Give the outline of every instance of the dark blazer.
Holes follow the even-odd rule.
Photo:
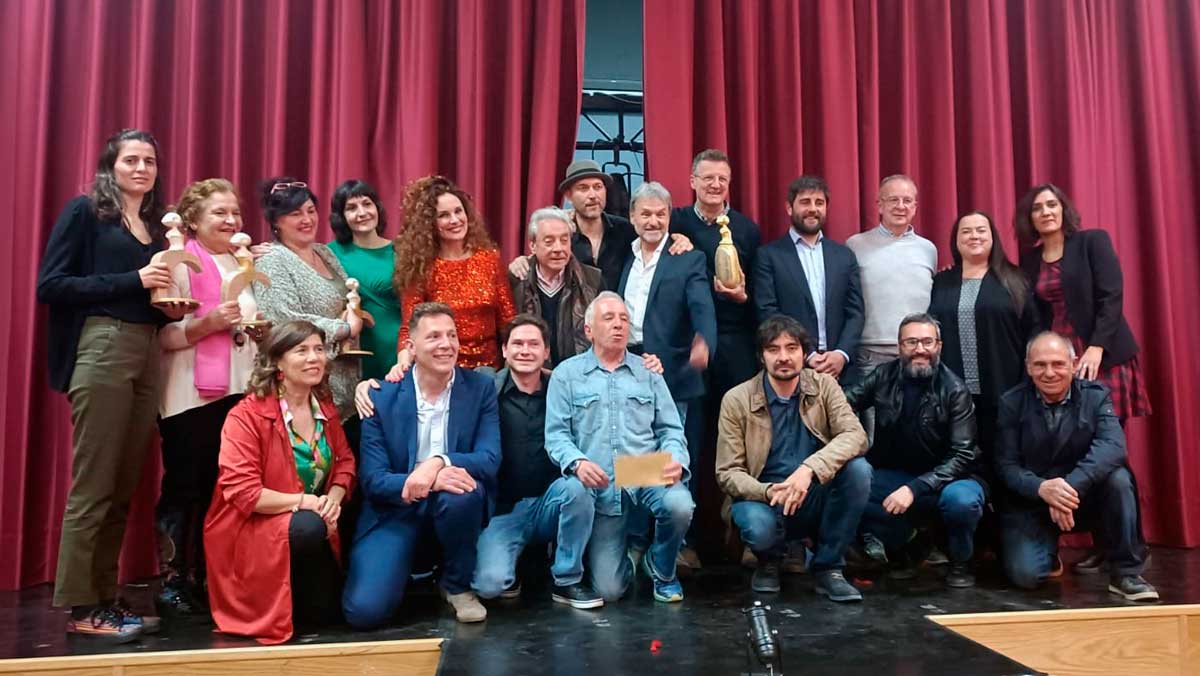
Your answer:
[[[693,338],[698,332],[709,347],[709,364],[717,357],[717,325],[709,278],[706,273],[704,254],[695,250],[679,255],[670,255],[664,250],[658,260],[651,283],[643,326],[643,348],[646,353],[657,355],[662,362],[664,378],[675,400],[686,400],[703,396],[705,388],[701,372],[692,369],[689,363]],[[626,263],[619,282],[619,293],[624,295],[633,260],[632,255]]]
[[[982,400],[995,406],[1003,394],[1024,378],[1024,351],[1026,343],[1038,330],[1037,310],[1031,292],[1027,292],[1021,313],[1017,313],[1010,294],[996,275],[989,271],[983,278],[975,305],[975,328]],[[965,377],[963,363],[958,310],[962,284],[962,268],[957,266],[934,275],[929,312],[940,322],[943,345],[941,357],[944,364],[961,377]]]
[[[1083,498],[1091,488],[1104,479],[1115,469],[1127,465],[1125,437],[1107,387],[1097,382],[1078,379],[1073,381],[1066,411],[1056,433],[1051,434],[1043,414],[1043,405],[1032,381],[1028,379],[1006,393],[1001,399],[998,422],[999,436],[995,449],[997,473],[1007,493],[1009,507],[1020,509],[1040,508],[1046,506],[1038,496],[1038,489],[1043,480],[1063,477]]]
[[[1079,231],[1066,238],[1060,266],[1068,321],[1085,346],[1095,345],[1104,348],[1101,369],[1124,363],[1136,355],[1139,348],[1122,312],[1123,278],[1119,262],[1108,233],[1099,229]],[[1034,248],[1021,252],[1021,267],[1030,283],[1031,288],[1035,288],[1041,265],[1041,248]],[[1049,304],[1037,299],[1042,329],[1049,330],[1053,318]]]
[[[365,499],[355,538],[359,539],[392,513],[403,512],[416,506],[402,502],[401,495],[405,482],[415,466],[419,443],[414,378],[410,370],[408,377],[398,383],[382,382],[379,390],[370,394],[377,413],[362,421],[358,468],[360,489]],[[447,426],[447,454],[452,465],[465,469],[481,486],[487,501],[489,517],[494,509],[501,452],[496,390],[492,376],[456,367]]]
[[[809,285],[790,233],[760,248],[755,260],[755,300],[758,323],[775,314],[784,314],[799,320],[816,344],[819,335],[819,325]],[[823,238],[821,244],[825,273],[825,310],[827,350],[843,350],[849,358],[853,358],[861,338],[865,315],[857,258],[849,248],[828,238]]]
[[[965,383],[942,363],[934,374],[930,389],[920,401],[919,445],[910,451],[924,456],[930,469],[917,477],[909,486],[917,496],[938,491],[953,481],[972,477],[987,490],[988,485],[978,465],[980,452],[976,442],[977,428],[973,401]],[[874,446],[868,451],[867,462],[886,468],[892,466],[887,459],[880,456],[881,439],[891,440],[903,434],[904,422],[901,418],[904,398],[901,360],[896,359],[879,366],[859,382],[844,388],[847,401],[858,412],[874,406],[875,412]]]

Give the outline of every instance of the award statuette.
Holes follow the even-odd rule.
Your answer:
[[[346,312],[354,314],[361,318],[364,326],[374,326],[373,316],[361,307],[361,297],[358,291],[360,283],[355,277],[346,279],[346,286],[348,290]],[[354,336],[343,341],[339,354],[360,357],[374,355],[372,351],[361,349],[358,336]]]
[[[248,234],[239,232],[233,235],[230,241],[236,248],[234,256],[238,263],[238,272],[231,278],[223,282],[221,296],[223,301],[238,300],[240,293],[254,282],[258,282],[266,286],[271,286],[270,280],[264,273],[256,271],[253,256],[248,248],[252,242]],[[246,313],[247,308],[243,307],[243,319],[238,327],[249,330],[255,334],[264,335],[270,327],[270,321],[258,318],[258,312]]]
[[[202,271],[201,262],[195,255],[185,250],[185,242],[183,233],[179,229],[183,222],[176,212],[167,212],[162,219],[162,224],[167,227],[166,238],[169,244],[168,249],[155,253],[151,260],[152,264],[165,263],[169,270],[180,264],[184,264],[197,273]],[[194,299],[181,297],[172,297],[167,295],[169,289],[163,288],[157,288],[151,291],[151,305],[160,308],[174,306],[181,306],[186,307],[188,312],[194,311],[201,304]]]
[[[741,285],[744,280],[744,274],[740,264],[737,250],[732,240],[728,216],[724,214],[716,218],[716,223],[720,228],[720,241],[716,250],[714,264],[716,277],[723,286],[732,289]]]

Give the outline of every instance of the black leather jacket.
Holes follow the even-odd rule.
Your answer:
[[[931,492],[941,490],[946,484],[959,479],[974,478],[987,488],[983,475],[976,438],[976,422],[973,400],[965,382],[943,364],[939,364],[930,388],[920,402],[919,446],[914,450],[927,456],[932,469],[918,476],[917,480]],[[901,363],[898,359],[878,367],[864,379],[845,388],[846,399],[857,412],[875,406],[875,438],[885,437],[898,432],[894,428],[902,424],[900,420],[904,397],[902,382],[903,376]]]

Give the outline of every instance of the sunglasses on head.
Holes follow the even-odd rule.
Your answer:
[[[278,191],[292,189],[305,189],[309,186],[304,182],[297,181],[293,182],[281,182],[273,184],[270,192],[273,194]]]

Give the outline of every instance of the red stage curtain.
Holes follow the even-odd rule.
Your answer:
[[[215,176],[230,178],[241,191],[247,230],[257,241],[267,236],[253,188],[266,176],[287,173],[306,179],[321,198],[324,223],[332,190],[343,178],[362,177],[375,183],[392,215],[392,234],[399,221],[399,198],[405,182],[434,171],[451,176],[474,195],[507,260],[523,249],[523,219],[532,209],[556,202],[557,179],[572,155],[580,104],[585,0],[403,0],[278,0],[78,1],[13,0],[0,3],[0,21],[8,36],[0,47],[0,147],[7,159],[0,168],[0,212],[7,227],[0,268],[5,293],[0,295],[0,350],[10,357],[0,362],[0,432],[0,552],[0,590],[52,580],[71,461],[71,435],[66,397],[48,391],[45,382],[44,310],[34,303],[34,280],[45,241],[62,204],[87,186],[104,139],[118,128],[133,126],[154,132],[162,146],[161,176],[173,197],[190,181]],[[150,464],[126,544],[124,578],[154,572],[151,517],[157,464]]]
[[[1196,138],[1200,132],[1200,11],[1194,3],[1120,0],[921,2],[844,0],[657,0],[644,3],[647,166],[683,203],[692,199],[687,182],[692,154],[706,147],[726,148],[733,161],[732,204],[758,221],[769,240],[787,229],[786,185],[801,172],[824,174],[832,190],[828,233],[840,240],[877,224],[876,187],[883,176],[899,172],[913,174],[921,190],[917,229],[937,244],[944,262],[949,262],[948,237],[955,215],[975,207],[993,214],[1012,257],[1016,250],[1011,224],[1016,201],[1031,184],[1057,182],[1076,200],[1086,227],[1104,227],[1112,235],[1125,273],[1125,313],[1141,343],[1155,414],[1129,423],[1130,456],[1141,486],[1147,536],[1157,543],[1200,545],[1200,464],[1193,450],[1200,433],[1200,364],[1195,355],[1200,316],[1196,309],[1200,159]]]

